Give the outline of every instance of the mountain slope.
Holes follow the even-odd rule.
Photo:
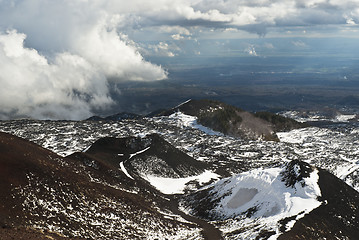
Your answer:
[[[255,239],[281,236],[280,239],[317,239],[339,237],[339,239],[351,239],[358,234],[358,218],[359,194],[337,178],[323,170],[314,168],[304,162],[292,161],[281,167],[262,169],[257,169],[228,178],[223,179],[183,198],[181,202],[183,208],[190,213],[210,221],[214,221],[224,234],[225,239]]]
[[[236,107],[229,105],[225,103],[213,100],[201,99],[203,100],[189,100],[169,110],[158,110],[147,115],[146,117],[150,118],[162,116],[171,116],[172,114],[180,112],[186,115],[197,117],[197,123],[213,130],[224,134],[230,136],[253,140],[261,139],[279,141],[275,133],[279,131],[286,131],[307,126],[294,120],[268,112],[261,112],[253,114]],[[135,114],[124,112],[102,118],[104,117],[93,116],[86,120],[90,121],[107,121],[138,120],[142,118],[142,116]]]
[[[268,112],[257,112],[253,115],[260,118],[273,124],[275,132],[280,132],[289,131],[291,130],[306,127],[310,126],[308,125],[310,124],[302,123],[301,123],[293,119],[284,117],[277,114],[272,113]]]
[[[185,239],[187,235],[200,237],[199,229],[194,225],[184,221],[181,217],[171,212],[171,202],[166,198],[162,197],[161,193],[141,182],[134,181],[119,170],[112,169],[108,167],[98,168],[90,164],[84,164],[78,159],[70,157],[65,159],[34,144],[8,134],[0,133],[0,189],[0,226],[6,230],[0,230],[0,238],[5,239],[11,236],[11,232],[28,231],[37,235],[37,229],[49,231],[53,236],[60,235],[59,239],[67,237],[73,237],[97,239],[142,239],[144,235],[148,238],[154,237],[165,238],[169,236],[176,236],[180,239]]]
[[[210,167],[206,163],[197,161],[187,155],[174,147],[157,134],[151,134],[144,137],[136,137],[114,138],[107,137],[98,140],[87,150],[85,154],[101,161],[105,161],[112,166],[117,167],[122,163],[128,169],[138,175],[151,174],[162,177],[172,177],[177,178],[182,177],[186,177],[199,174],[205,171],[205,169]]]
[[[135,119],[141,119],[142,117],[142,116],[137,114],[124,112],[120,112],[122,113],[119,113],[105,117],[95,116],[89,117],[91,118],[86,119],[86,121],[118,121],[130,119],[132,120]]]
[[[68,158],[78,159],[88,165],[98,169],[103,169],[107,168],[114,172],[119,168],[121,173],[127,177],[121,182],[130,182],[135,180],[138,184],[150,185],[165,194],[181,193],[195,189],[214,179],[218,179],[219,175],[214,172],[215,168],[207,163],[196,160],[174,147],[157,134],[152,134],[142,137],[135,137],[113,138],[108,137],[100,139],[93,144],[86,152],[74,154]]]
[[[319,184],[321,191],[321,195],[320,200],[323,204],[296,222],[291,231],[285,233],[278,238],[280,239],[356,239],[359,235],[359,193],[345,183],[338,180],[335,176],[324,170],[319,170]]]
[[[27,127],[30,131],[23,131],[22,136],[37,140],[47,147],[56,142],[55,149],[61,152],[63,146],[73,152],[87,148],[87,152],[79,152],[63,158],[36,145],[6,134],[0,134],[0,188],[6,190],[0,192],[0,239],[17,239],[21,236],[30,236],[23,239],[44,239],[50,237],[57,239],[75,238],[110,239],[200,239],[204,237],[216,240],[223,234],[225,239],[265,239],[278,237],[284,239],[348,239],[354,239],[358,234],[358,193],[341,181],[318,167],[333,169],[336,165],[342,174],[336,174],[343,178],[357,169],[357,127],[336,132],[326,129],[310,128],[290,133],[285,137],[298,143],[255,141],[248,141],[220,135],[208,135],[204,132],[182,125],[172,124],[164,118],[159,118],[107,123],[97,122],[64,122],[18,121],[8,124],[17,134]],[[285,159],[299,159],[316,165],[318,169],[298,160],[289,162]],[[212,179],[219,179],[221,174],[227,177],[214,183]],[[182,208],[178,209],[177,199],[181,199]],[[143,136],[116,138],[118,136]],[[104,138],[100,136],[113,136]]]
[[[209,128],[227,135],[247,139],[257,139],[261,138],[267,140],[274,140],[279,141],[274,132],[278,129],[283,130],[283,128],[279,128],[278,122],[270,121],[279,119],[273,117],[269,119],[262,116],[250,113],[241,109],[218,101],[210,100],[190,100],[176,107],[158,114],[164,116],[169,116],[177,112],[181,112],[185,114],[197,117],[197,122],[202,125]],[[284,125],[289,129],[299,126],[292,123],[296,121],[292,121],[283,117],[280,120],[282,125]]]

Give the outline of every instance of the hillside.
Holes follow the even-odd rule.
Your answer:
[[[309,126],[309,124],[303,123],[301,123],[293,119],[281,116],[280,115],[268,112],[256,112],[254,115],[266,121],[270,122],[274,126],[274,130],[277,132],[281,132],[288,131],[295,129],[307,127]]]
[[[197,161],[190,157],[167,142],[157,134],[153,134],[143,137],[108,138],[98,139],[84,154],[100,161],[107,161],[105,163],[117,168],[121,162],[138,175],[149,174],[149,173],[163,177],[173,177],[177,178],[182,177],[186,177],[199,174],[209,167],[206,163]]]
[[[356,239],[359,234],[359,208],[357,207],[359,202],[359,193],[343,182],[338,180],[337,178],[325,170],[319,169],[318,173],[319,177],[318,185],[320,186],[321,196],[318,200],[322,202],[321,206],[312,211],[295,223],[291,231],[285,233],[278,238],[282,240],[287,239],[296,239],[300,238],[305,239],[331,239],[335,238],[340,239]],[[308,226],[312,226],[309,229]]]
[[[116,114],[104,117],[97,116],[93,116],[85,120],[90,121],[119,121],[129,119],[138,119],[142,118],[142,116],[137,114],[124,112],[121,112]]]
[[[0,227],[0,239],[9,239],[14,236],[24,233],[34,239],[40,239],[48,235],[56,239],[70,238],[111,239],[139,239],[143,236],[164,238],[176,235],[181,239],[191,236],[201,236],[196,225],[189,223],[177,214],[172,213],[171,209],[173,204],[159,192],[144,181],[135,181],[131,179],[117,167],[109,165],[98,167],[87,159],[71,157],[65,159],[28,141],[1,132],[0,137],[0,186],[2,190],[0,194]]]
[[[252,140],[262,139],[267,140],[279,141],[276,132],[285,131],[309,126],[306,124],[300,123],[292,119],[268,112],[259,112],[254,114],[243,110],[225,103],[213,100],[201,99],[203,100],[189,100],[171,109],[158,110],[145,116],[149,118],[165,116],[169,117],[176,113],[183,113],[183,114],[195,117],[197,123],[212,130],[229,136]],[[135,114],[123,112],[106,117],[93,116],[85,120],[90,121],[110,121],[137,120],[143,118],[142,116]]]
[[[265,112],[254,114],[233,106],[218,101],[202,99],[204,100],[190,100],[179,105],[169,110],[164,111],[156,115],[159,116],[169,116],[177,112],[181,112],[188,115],[195,116],[199,124],[214,130],[230,136],[254,140],[259,139],[279,141],[276,135],[276,131],[288,131],[297,128],[303,127],[304,125],[299,123],[294,120],[276,115],[271,113]]]
[[[359,222],[357,218],[359,211],[357,207],[359,203],[359,193],[334,176],[323,170],[314,168],[304,162],[292,161],[280,167],[261,169],[257,169],[239,174],[232,177],[222,179],[191,194],[183,197],[181,203],[184,210],[191,214],[216,223],[226,239],[253,239],[274,237],[281,239],[355,239],[359,232]]]
[[[175,117],[185,117],[193,122],[195,117],[176,112],[168,117],[160,117],[108,122],[86,121],[81,122],[24,120],[0,122],[2,128],[29,139],[61,154],[60,156],[29,141],[4,133],[0,133],[0,186],[2,190],[0,202],[0,239],[45,239],[50,237],[56,239],[222,239],[266,239],[270,237],[282,239],[317,239],[328,238],[351,239],[358,234],[358,192],[346,184],[343,180],[357,189],[357,132],[351,123],[343,130],[334,125],[333,129],[306,128],[278,134],[282,141],[250,141],[189,127],[184,121]]]

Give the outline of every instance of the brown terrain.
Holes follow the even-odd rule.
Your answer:
[[[191,238],[196,232],[205,239],[213,240],[222,239],[222,234],[207,215],[189,216],[178,209],[178,199],[183,199],[183,196],[165,195],[154,188],[140,176],[148,171],[161,173],[166,177],[178,176],[184,177],[198,174],[211,167],[208,163],[199,162],[175,148],[155,133],[144,138],[135,137],[119,138],[101,138],[86,152],[76,153],[65,158],[26,140],[4,133],[0,133],[0,239],[62,239],[142,239],[146,236],[162,239],[184,231],[189,234],[182,239]],[[319,199],[323,204],[299,220],[289,232],[283,232],[279,239],[355,239],[359,234],[359,193],[327,171],[319,169],[319,184],[322,195]],[[212,205],[204,203],[211,198],[205,191],[199,192],[194,205],[207,211]],[[299,179],[292,179],[290,173],[286,179],[289,187]],[[131,177],[120,170],[119,166],[121,161]],[[151,163],[149,159],[160,159],[161,165]],[[298,162],[305,169],[310,167],[307,163]],[[262,233],[264,239],[275,233]],[[283,219],[282,226],[292,219]]]
[[[263,112],[254,114],[236,107],[227,104],[219,101],[202,99],[203,100],[191,100],[170,110],[166,110],[156,115],[158,116],[165,115],[169,115],[178,111],[182,112],[188,115],[195,116],[198,118],[198,123],[209,128],[229,136],[238,137],[251,140],[261,139],[273,141],[279,141],[276,135],[276,132],[283,131],[287,131],[297,128],[299,128],[306,126],[293,120],[268,112]]]
[[[4,133],[0,133],[0,239],[4,240],[11,239],[141,239],[149,234],[156,236],[156,231],[170,235],[175,235],[178,229],[191,231],[198,228],[205,239],[217,239],[221,234],[216,228],[202,220],[189,216],[178,210],[176,200],[162,194],[148,184],[133,173],[135,179],[131,179],[119,170],[114,154],[122,149],[111,146],[100,150],[97,143],[89,153],[77,153],[65,158],[59,156],[35,144],[14,136]],[[189,222],[178,221],[176,217],[168,217],[162,213],[182,217]]]

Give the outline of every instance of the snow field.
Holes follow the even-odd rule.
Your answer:
[[[197,129],[209,135],[212,135],[223,136],[223,134],[219,132],[217,132],[211,129],[197,123],[197,117],[187,115],[181,112],[176,112],[169,116],[168,119],[173,122],[176,122],[176,125],[182,127],[189,127]]]
[[[302,211],[309,212],[320,205],[320,202],[315,199],[320,195],[320,189],[317,183],[318,176],[316,171],[310,175],[310,178],[305,178],[305,187],[302,187],[300,183],[296,183],[295,188],[286,187],[280,176],[281,168],[272,168],[270,169],[257,169],[237,175],[228,179],[223,179],[217,182],[213,191],[219,196],[227,195],[229,191],[231,194],[226,197],[220,202],[215,210],[229,217],[243,213],[252,207],[257,207],[258,211],[253,215],[256,217],[278,217],[282,218],[295,215]]]
[[[322,204],[316,199],[321,193],[318,183],[319,176],[317,170],[313,171],[308,178],[304,178],[301,182],[297,182],[293,187],[287,187],[283,181],[281,176],[282,168],[270,168],[268,169],[257,169],[239,174],[229,178],[222,179],[217,182],[212,184],[214,188],[210,191],[210,195],[215,193],[215,197],[220,199],[216,206],[211,213],[217,216],[221,216],[225,221],[219,228],[225,233],[229,233],[237,228],[251,229],[238,236],[238,239],[254,239],[262,229],[277,232],[269,239],[275,239],[281,234],[279,221],[288,217],[295,217],[295,219],[286,224],[286,231],[290,230],[296,221]],[[249,218],[247,213],[254,209],[253,213]]]
[[[153,186],[160,191],[165,194],[183,194],[187,184],[191,181],[197,181],[201,184],[211,181],[213,179],[218,179],[219,175],[210,171],[207,170],[200,175],[183,178],[170,178],[158,177],[151,175],[147,175],[142,177],[145,179]]]

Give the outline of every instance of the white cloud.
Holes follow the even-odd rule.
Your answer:
[[[166,26],[161,26],[157,29],[155,29],[155,31],[157,30],[161,32],[175,34],[185,35],[189,36],[192,35],[192,34],[189,29],[185,28],[186,27],[176,26],[170,26],[164,25]]]
[[[105,23],[106,19],[98,23],[92,28],[85,32],[81,32],[73,41],[72,50],[85,58],[105,74],[112,79],[127,80],[138,80],[142,81],[149,80],[158,80],[166,78],[166,73],[162,68],[145,61],[136,48],[135,45],[128,40],[126,35],[120,34],[117,33],[115,28],[111,27],[110,30],[108,24]],[[112,22],[116,27],[116,22]]]
[[[265,48],[270,49],[274,49],[275,48],[273,44],[271,43],[265,43],[264,46]]]
[[[0,35],[0,67],[1,71],[0,80],[1,84],[0,93],[0,107],[2,114],[7,113],[16,116],[29,116],[37,118],[47,118],[78,119],[89,116],[91,109],[105,106],[113,102],[108,95],[108,90],[105,76],[94,69],[94,67],[82,57],[68,53],[62,53],[56,55],[53,62],[50,64],[46,58],[33,49],[25,48],[23,45],[26,35],[14,31],[10,31]]]
[[[308,47],[307,44],[300,40],[296,41],[292,41],[292,44],[297,47],[303,48]]]
[[[44,0],[40,1],[16,1],[12,6],[0,1],[0,60],[1,84],[0,97],[1,115],[22,116],[41,118],[79,119],[90,116],[93,110],[108,107],[113,102],[109,95],[108,82],[134,80],[149,81],[167,78],[165,70],[158,66],[144,60],[136,47],[124,34],[118,33],[117,29],[123,19],[120,14],[110,14],[104,10],[98,9],[100,1],[89,3],[82,1],[65,1],[53,2]],[[23,33],[13,30],[1,33],[1,29],[17,29]]]
[[[166,78],[166,71],[160,67],[145,60],[140,53],[141,49],[128,36],[135,32],[153,31],[153,35],[160,33],[169,34],[167,39],[200,38],[202,33],[208,35],[218,33],[217,29],[236,29],[258,34],[262,36],[273,29],[278,33],[282,29],[289,32],[304,28],[309,32],[313,32],[323,26],[337,27],[339,31],[356,29],[359,18],[359,2],[350,0],[192,0],[158,0],[154,1],[140,0],[94,0],[90,1],[82,0],[20,0],[12,1],[0,1],[1,54],[1,85],[7,87],[7,91],[1,90],[1,115],[12,114],[16,115],[27,114],[35,117],[54,116],[63,109],[62,117],[71,118],[87,115],[96,108],[104,107],[112,101],[108,96],[108,81],[140,80],[142,81],[162,79]],[[163,40],[159,40],[151,50],[158,55],[173,56],[177,53],[173,46],[164,44]],[[248,54],[257,55],[255,49],[248,48]],[[12,103],[8,100],[15,96],[21,96]],[[3,33],[10,29],[18,30],[16,32]],[[201,31],[204,27],[213,31]]]
[[[185,38],[185,37],[179,34],[175,34],[171,36],[173,38],[171,39],[177,40],[181,40]]]
[[[175,52],[180,50],[177,46],[172,44],[170,46],[168,43],[164,42],[159,42],[158,44],[154,45],[152,44],[144,46],[144,49],[142,49],[146,55],[154,55],[168,57],[173,57],[177,55],[173,52]]]

